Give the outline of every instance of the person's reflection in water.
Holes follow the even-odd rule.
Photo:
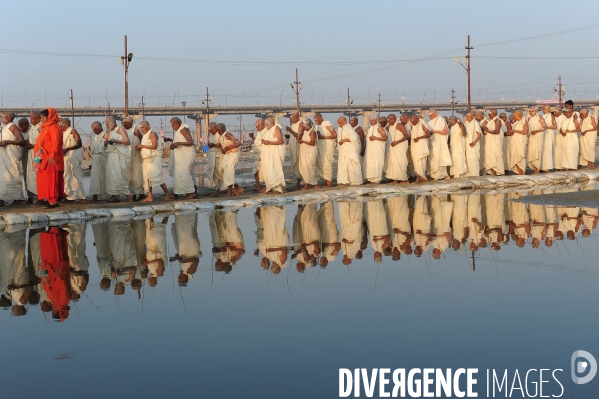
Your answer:
[[[146,230],[145,219],[138,220],[134,219],[131,222],[136,259],[136,269],[133,278],[130,280],[131,288],[136,291],[139,299],[141,298],[141,289],[143,285],[143,281],[147,276],[147,267],[143,262],[147,253],[146,242]]]
[[[201,254],[200,243],[198,236],[198,216],[195,212],[192,214],[180,214],[175,216],[175,220],[171,227],[171,232],[174,241],[176,253],[170,261],[177,260],[181,269],[178,278],[178,284],[181,286],[186,286],[188,282],[193,276],[197,270]]]
[[[536,249],[539,248],[540,244],[545,238],[549,229],[549,225],[547,222],[547,216],[545,206],[532,203],[529,205],[531,232],[532,239],[531,246]],[[536,190],[529,193],[532,195],[539,195],[543,192]]]
[[[341,248],[341,244],[339,241],[339,232],[334,213],[334,206],[333,202],[326,202],[321,204],[318,213],[318,223],[321,235],[322,247],[322,255],[319,262],[321,267],[327,267],[328,263],[334,261]]]
[[[457,194],[455,195],[451,194],[451,200],[453,204],[452,221],[452,235],[453,239],[452,244],[452,248],[456,251],[461,250],[468,237],[468,210],[467,205],[469,196]]]
[[[209,219],[209,225],[211,233],[213,247],[212,252],[217,259],[214,266],[214,270],[218,272],[230,273],[234,265],[242,256],[245,252],[244,242],[242,233],[238,226],[237,219],[237,211],[217,211],[212,212]]]
[[[167,254],[166,227],[169,216],[159,217],[154,216],[144,220],[146,243],[146,248],[144,258],[141,262],[143,266],[139,268],[139,277],[132,288],[138,290],[138,299],[143,282],[147,278],[148,285],[155,287],[158,282],[158,278],[163,276],[166,265],[168,261]]]
[[[42,311],[46,311],[51,304],[52,317],[62,322],[66,320],[69,316],[69,303],[71,295],[70,274],[69,260],[68,255],[67,232],[58,227],[49,227],[47,231],[40,233],[41,264],[39,266],[42,287],[47,295],[48,305],[42,307]]]
[[[451,243],[451,219],[453,207],[453,202],[449,201],[447,195],[443,194],[444,195],[433,195],[431,198],[431,212],[433,225],[431,233],[433,251],[432,252],[434,259],[439,260],[441,256],[450,245]]]
[[[486,213],[486,224],[484,235],[491,244],[491,248],[496,251],[500,249],[504,239],[504,235],[506,226],[504,205],[505,206],[505,194],[485,194],[484,197]]]
[[[430,215],[429,204],[429,197],[425,196],[420,196],[416,199],[413,219],[414,239],[415,248],[413,253],[419,258],[423,253],[427,251],[431,241],[432,241],[431,234],[431,225],[432,219]]]
[[[484,230],[484,226],[482,223],[482,216],[481,197],[479,193],[474,193],[469,195],[468,196],[468,200],[467,209],[469,248],[473,252],[478,250],[479,245],[483,238]]]
[[[36,283],[34,271],[27,267],[25,254],[26,238],[26,229],[22,226],[8,226],[6,230],[0,234],[0,250],[2,255],[0,258],[0,281],[2,293],[7,302],[7,306],[12,305],[11,312],[13,316],[24,316],[27,312],[25,307],[34,293],[33,287]]]
[[[383,200],[372,200],[366,202],[364,205],[365,218],[367,223],[372,247],[374,252],[373,258],[376,263],[381,263],[383,254],[390,245],[390,237]]]
[[[408,254],[405,249],[409,247],[409,252],[411,253],[410,243],[412,235],[411,218],[408,200],[408,196],[403,195],[388,198],[385,203],[387,219],[389,230],[392,234],[391,242],[392,254],[392,261],[399,261],[402,252]]]
[[[112,253],[110,249],[108,222],[92,223],[92,229],[94,240],[94,245],[96,249],[96,259],[99,270],[102,277],[99,285],[102,290],[105,291],[109,290],[111,286],[111,266],[113,262]]]
[[[362,238],[364,234],[363,225],[363,206],[362,202],[352,201],[350,202],[338,202],[338,209],[340,218],[341,236],[341,248],[343,255],[342,263],[346,266],[351,264],[353,259],[358,257],[356,256],[360,251]]]
[[[71,273],[71,300],[78,300],[86,288],[89,281],[89,261],[86,254],[86,236],[87,224],[82,224],[69,223],[62,227],[68,233],[67,238],[68,255]]]
[[[262,239],[258,243],[259,249],[262,254],[261,266],[266,270],[270,270],[275,275],[280,273],[281,269],[287,266],[288,249],[290,242],[289,234],[285,226],[286,210],[286,206],[271,206],[267,207],[256,209],[263,235]]]
[[[318,224],[316,208],[316,204],[309,204],[305,205],[299,205],[296,217],[294,220],[294,241],[296,240],[295,231],[301,231],[301,237],[299,237],[300,247],[296,254],[297,263],[296,268],[298,272],[303,273],[307,267],[314,267],[316,264],[321,252],[320,246],[321,236]],[[300,228],[296,228],[296,223],[300,223]]]
[[[521,198],[524,194],[516,193],[508,193],[508,199],[513,199],[507,203],[509,204],[511,220],[510,228],[510,232],[518,247],[523,248],[525,245],[526,240],[530,235],[530,221],[527,204],[513,200]]]
[[[127,221],[112,221],[108,222],[108,234],[109,246],[111,251],[113,263],[111,269],[111,277],[115,282],[114,295],[124,295],[126,284],[134,280],[137,267],[137,257],[131,221]]]

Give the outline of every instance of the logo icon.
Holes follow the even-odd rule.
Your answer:
[[[591,381],[595,376],[597,372],[597,364],[596,360],[593,355],[586,351],[582,350],[578,350],[573,353],[571,360],[571,376],[574,383],[579,384],[585,384]],[[588,369],[588,374],[582,377],[578,377],[577,374],[582,374],[586,372]]]

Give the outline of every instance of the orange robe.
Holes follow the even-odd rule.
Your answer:
[[[52,305],[52,309],[53,317],[59,318],[61,322],[68,318],[69,312],[69,304],[71,296],[70,275],[69,259],[68,258],[67,232],[57,227],[51,227],[48,231],[40,233],[40,248],[42,264],[41,265],[42,285]]]
[[[64,181],[63,177],[64,169],[64,153],[62,147],[62,132],[58,125],[59,118],[54,108],[48,108],[49,113],[48,118],[42,125],[42,130],[36,142],[34,149],[34,154],[37,154],[40,149],[42,152],[42,160],[39,166],[36,179],[38,190],[38,200],[46,199],[51,204],[55,204],[59,198],[67,197],[64,191]],[[53,166],[48,162],[51,157],[55,160]]]

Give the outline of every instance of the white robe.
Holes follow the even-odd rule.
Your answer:
[[[452,193],[451,198],[453,203],[452,222],[452,235],[453,239],[459,242],[461,246],[465,241],[467,237],[466,233],[468,226],[468,212],[467,214],[468,206],[467,208],[468,196],[461,194],[463,195],[458,194],[454,195]]]
[[[64,190],[66,194],[66,198],[70,201],[84,199],[86,198],[83,182],[83,177],[81,168],[81,164],[83,160],[83,150],[82,147],[66,152],[64,156]],[[72,133],[72,128],[69,127],[66,131],[63,132],[63,149],[76,145],[76,141]]]
[[[477,138],[478,134],[482,135],[482,131],[478,122],[474,118],[471,122],[464,121],[464,125],[467,133],[466,140],[466,161],[467,169],[466,176],[480,176],[481,147],[479,139],[474,146],[469,145]]]
[[[337,182],[339,184],[361,185],[363,181],[362,176],[362,169],[360,163],[360,154],[361,144],[359,136],[349,124],[347,124],[342,127],[339,127],[337,133],[337,141],[348,139],[351,141],[338,145],[339,151],[338,161]]]
[[[464,177],[467,171],[466,156],[466,138],[462,134],[461,126],[456,122],[449,130],[452,165],[450,169],[450,174],[455,178]]]
[[[105,133],[104,131],[99,134],[94,134],[91,147],[92,162],[90,174],[90,180],[89,195],[97,195],[99,200],[105,200],[109,197],[106,191],[106,176],[107,154],[106,150],[104,146],[104,141],[103,137]]]
[[[518,167],[525,172],[527,162],[526,162],[528,135],[524,135],[519,133],[514,133],[510,138],[508,151],[509,163],[509,167],[514,173],[518,173]],[[512,125],[512,129],[522,131],[527,123],[524,117],[519,121],[515,121]]]
[[[452,161],[448,145],[448,137],[449,136],[431,132],[436,131],[441,131],[447,128],[447,125],[443,117],[438,116],[428,122],[430,129],[431,135],[429,138],[430,149],[429,164],[431,177],[436,180],[444,179],[447,175],[447,167],[452,165]]]
[[[268,130],[265,128],[258,132],[257,131],[254,141],[252,145],[252,160],[251,167],[253,176],[254,175],[259,172],[259,181],[263,181],[262,175],[261,164],[261,159],[262,141],[263,135]]]
[[[545,135],[544,130],[533,135],[529,132],[536,130],[543,129],[540,120],[541,116],[537,114],[533,116],[528,120],[529,128],[528,150],[527,157],[528,164],[532,170],[534,166],[535,167],[540,170],[543,156],[544,140]]]
[[[384,170],[386,178],[398,181],[408,181],[408,175],[407,171],[408,163],[407,155],[409,144],[409,138],[402,142],[391,147],[392,142],[400,140],[404,137],[402,132],[396,128],[396,124],[388,127],[388,141],[389,145],[386,152],[385,170]]]
[[[141,143],[140,139],[134,134],[136,127],[134,123],[130,129],[126,129],[130,141],[131,153],[131,162],[130,171],[129,190],[132,195],[139,195],[144,193],[144,185],[143,170],[141,153],[134,148]]]
[[[303,143],[310,140],[310,134],[312,131],[316,135],[313,129],[305,129],[301,138],[302,143],[298,144],[299,150],[298,169],[300,173],[299,177],[307,184],[314,185],[318,184],[318,177],[317,173],[318,167],[318,159],[320,155],[318,146],[321,141],[332,141],[330,140],[319,140],[316,138],[315,145],[311,145]],[[332,180],[332,171],[330,177]]]
[[[166,225],[160,222],[154,221],[154,218],[149,218],[144,220],[145,226],[146,246],[145,259],[149,262],[148,269],[152,269],[152,275],[156,276],[156,273],[158,266],[156,261],[161,260],[165,269],[168,264],[168,250],[166,236],[167,236],[166,229]],[[176,247],[177,247],[177,243],[174,232],[172,232],[174,242]],[[172,227],[175,231],[176,220]]]
[[[0,148],[0,200],[24,200],[23,185],[21,179],[21,167],[22,147],[18,145],[7,145]],[[10,129],[11,126],[16,126],[11,122],[0,129],[0,141],[13,141],[17,139]]]
[[[130,195],[129,189],[130,157],[131,147],[128,145],[119,144],[115,143],[106,147],[107,156],[106,173],[106,190],[109,195]],[[110,132],[109,139],[116,140],[122,140],[121,136],[118,132],[118,128],[116,128]]]
[[[191,278],[195,272],[192,268],[201,255],[201,251],[200,242],[198,236],[198,214],[194,213],[190,215],[175,215],[175,220],[171,227],[171,231],[176,253],[179,257],[179,263],[182,272]]]
[[[429,148],[429,140],[421,138],[426,135],[425,134],[423,127],[427,127],[430,133],[429,127],[424,120],[420,120],[419,123],[412,127],[411,134],[411,155],[415,173],[422,178],[426,178],[427,160],[430,153]],[[418,138],[418,142],[414,141]]]
[[[36,174],[33,168],[34,164],[35,154],[33,153],[33,149],[27,151],[26,168],[25,179],[27,191],[37,194],[37,189]],[[36,127],[31,124],[27,133],[29,144],[35,145],[40,133]]]
[[[580,130],[576,132],[570,132],[561,137],[561,169],[577,169],[579,158],[579,140],[578,138]],[[565,132],[567,130],[575,130],[576,128],[572,117],[563,120],[560,126],[560,129]]]
[[[366,148],[364,157],[363,172],[363,176],[365,180],[376,183],[381,182],[383,175],[383,170],[385,159],[385,151],[386,143],[378,140],[370,140],[370,137],[382,137],[381,133],[378,130],[379,128],[384,129],[378,124],[370,126],[366,134],[365,141],[366,139]]]
[[[595,155],[596,157],[595,147],[597,139],[597,130],[589,131],[583,137],[582,131],[593,129],[593,126],[591,121],[592,117],[590,114],[586,118],[579,120],[581,127],[581,133],[579,142],[580,150],[579,165],[583,166],[587,166],[589,162],[595,162]]]
[[[430,243],[429,239],[429,235],[431,232],[431,227],[432,217],[431,217],[428,203],[429,197],[425,196],[421,196],[416,199],[414,209],[413,220],[414,240],[414,244],[422,249],[423,253],[427,250]]]
[[[318,176],[327,181],[332,181],[333,177],[333,166],[335,151],[335,139],[319,139],[317,135],[316,141],[317,151],[316,169]],[[327,127],[333,127],[329,121],[323,121],[321,125],[316,125],[314,130],[324,137],[330,137],[331,134]]]
[[[502,147],[504,166],[504,171],[509,170],[508,161],[508,148],[509,136],[506,136],[507,130],[507,126],[504,121],[500,119],[502,132],[503,132],[503,140]]]
[[[160,185],[164,183],[163,174],[163,167],[162,156],[158,150],[161,146],[160,140],[158,140],[157,149],[153,150],[143,148],[139,151],[143,161],[142,170],[143,187],[146,192],[151,192],[152,187]],[[152,130],[148,130],[142,137],[140,145],[151,146],[152,144],[151,138]]]
[[[222,180],[221,169],[220,171],[221,166],[220,165],[223,155],[220,148],[214,147],[210,147],[208,154],[207,165],[207,169],[206,174],[208,178],[216,188],[219,188]],[[214,134],[210,133],[208,137],[208,143],[213,144],[220,143],[220,134],[218,132]]]
[[[541,162],[541,170],[546,171],[552,170],[554,168],[555,150],[555,141],[556,129],[546,129],[543,134],[544,134],[543,147],[543,154]],[[545,122],[546,126],[552,126],[552,113],[542,115]]]
[[[326,202],[321,204],[317,215],[319,228],[321,235],[322,249],[322,257],[326,257],[329,262],[335,261],[336,253],[335,244],[339,244],[339,233],[336,222],[333,202]]]
[[[175,149],[171,151],[171,157],[168,168],[169,173],[173,178],[173,192],[176,194],[189,194],[195,192],[195,187],[193,173],[192,171],[196,156],[196,150],[194,145],[180,145]],[[182,124],[177,131],[174,132],[173,142],[185,142],[187,141],[181,132],[184,128],[188,128],[187,124]]]
[[[286,207],[282,206],[268,206],[260,209],[260,220],[263,231],[263,239],[259,244],[259,249],[261,250],[263,257],[267,258],[272,262],[284,268],[287,264],[287,249],[290,243],[290,239],[289,234],[285,226],[286,211]]]
[[[368,229],[370,236],[372,249],[376,252],[383,253],[390,242],[389,227],[387,223],[385,208],[382,200],[373,200],[365,202],[364,207],[365,218],[367,223]]]
[[[282,165],[285,155],[285,144],[279,145],[262,145],[260,158],[261,178],[264,181],[266,193],[272,190],[275,192],[282,192],[285,185],[285,178]],[[277,127],[276,125],[271,128],[262,132],[262,140],[269,141],[275,141],[275,135]]]
[[[562,164],[562,147],[563,137],[560,133],[561,123],[567,118],[562,114],[555,118],[556,120],[555,140],[554,149],[554,161],[555,169],[559,170],[563,169]]]
[[[485,155],[484,160],[484,164],[486,172],[489,173],[493,170],[499,175],[503,175],[505,172],[503,154],[503,139],[504,135],[501,129],[501,122],[500,125],[500,130],[499,134],[486,134],[484,144],[485,148],[484,151]],[[495,131],[495,121],[500,119],[496,117],[488,120],[486,125],[488,129]]]
[[[299,178],[299,170],[298,166],[299,154],[299,145],[297,144],[297,140],[294,135],[290,134],[289,137],[289,143],[290,163],[297,177]],[[291,128],[295,133],[299,134],[299,127],[302,122],[301,118],[298,122],[291,124]]]
[[[236,184],[235,175],[235,169],[238,163],[239,159],[239,148],[236,148],[223,155],[221,162],[221,173],[222,177],[221,190],[227,189],[227,187],[232,186]],[[233,142],[227,138],[227,132],[221,136],[220,142],[223,149],[227,149],[233,145]]]
[[[453,202],[447,200],[447,195],[432,195],[431,200],[432,232],[435,236],[431,244],[433,248],[438,249],[443,252],[449,247],[451,240],[450,236],[453,205]]]
[[[389,232],[393,235],[391,240],[393,249],[398,249],[401,253],[406,245],[410,245],[410,242],[412,231],[410,210],[408,202],[408,196],[401,195],[403,196],[394,196],[387,199],[386,204],[386,212],[388,220]]]

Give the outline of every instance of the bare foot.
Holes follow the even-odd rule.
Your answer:
[[[333,185],[331,181],[329,181],[325,183],[323,187],[332,187]],[[314,186],[317,187],[317,185]]]
[[[196,194],[194,193],[189,193],[188,196],[187,194],[185,198],[184,196],[184,200],[187,200],[192,199],[196,197]]]
[[[261,194],[262,194],[266,193],[266,189],[264,189],[266,188],[262,189],[258,192]]]
[[[308,190],[309,189],[309,185],[307,183],[305,186],[300,189],[303,190]]]
[[[220,191],[216,191],[216,192],[210,195],[210,197],[219,197],[220,195]]]
[[[445,180],[449,180],[452,179],[448,176],[447,176],[443,179]]]
[[[72,203],[75,204],[83,204],[87,203],[87,200],[85,199],[81,199]]]
[[[149,202],[153,202],[153,198],[147,197],[146,198],[140,201],[140,202],[145,203]],[[165,201],[166,199],[167,198],[169,197],[165,197]]]
[[[163,202],[169,201],[169,200],[173,199],[172,195],[168,194],[167,193],[164,197]]]
[[[238,196],[245,191],[244,190],[242,187],[238,187],[238,188],[235,192],[235,196]]]

